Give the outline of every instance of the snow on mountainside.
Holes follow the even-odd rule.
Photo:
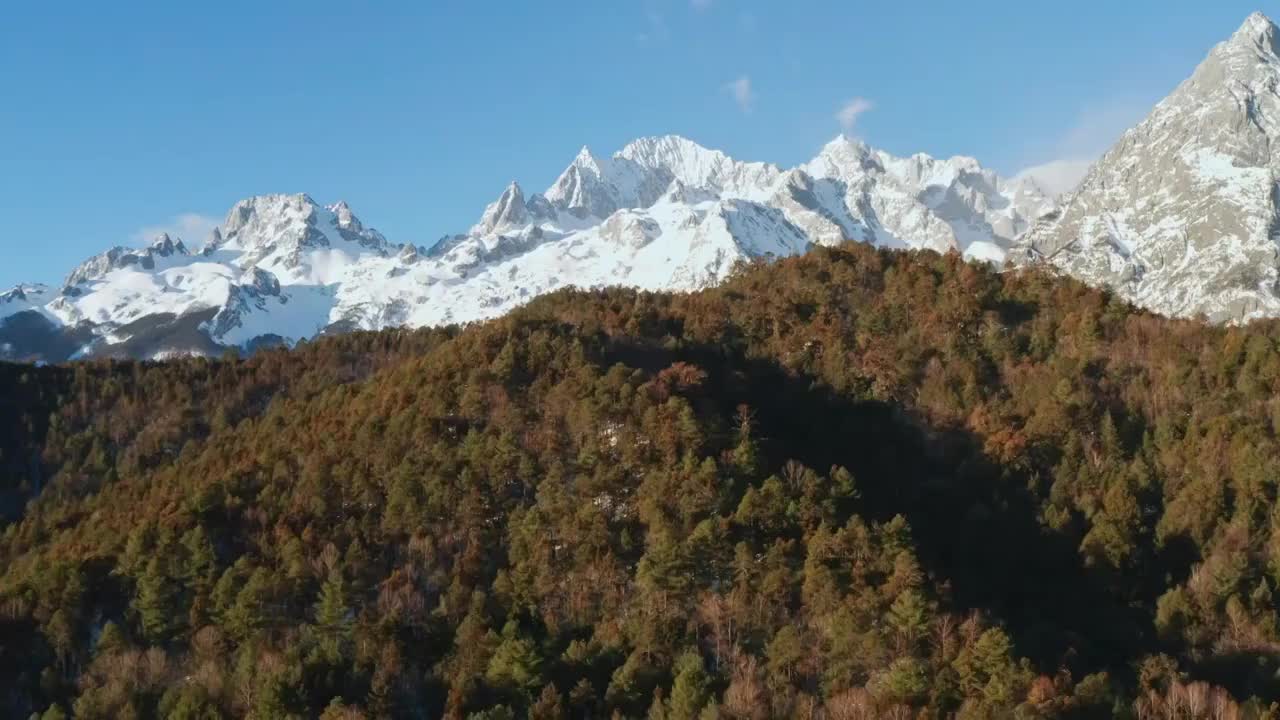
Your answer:
[[[1280,191],[1280,55],[1275,24],[1255,12],[1231,38],[1215,47],[1196,71],[1096,163],[1078,188],[1063,199],[1061,210],[1023,236],[1016,259],[1048,263],[1088,283],[1113,287],[1124,298],[1164,314],[1178,316],[1204,315],[1216,322],[1238,322],[1280,315]]]
[[[895,247],[931,248],[999,262],[1021,232],[1052,204],[1031,181],[1005,182],[970,158],[935,159],[923,154],[901,159],[841,136],[831,142],[811,162],[788,171],[767,163],[741,162],[679,136],[640,138],[606,159],[583,149],[546,192],[527,195],[513,182],[466,233],[445,239],[431,249],[394,245],[359,221],[344,203],[324,208],[305,195],[266,195],[239,202],[198,252],[164,235],[147,249],[114,248],[81,264],[59,290],[23,286],[0,296],[0,357],[63,359],[69,356],[116,355],[159,357],[298,340],[333,331],[465,322],[495,316],[544,293],[569,285],[588,287],[620,284],[655,290],[693,290],[721,281],[740,260],[800,254],[812,246],[855,240]]]
[[[0,295],[0,358],[60,360],[95,355],[158,357],[302,340],[324,332],[464,322],[496,316],[539,295],[566,286],[626,285],[653,290],[690,290],[719,282],[739,261],[789,255],[850,240],[897,248],[924,248],[980,260],[1046,264],[1167,315],[1205,315],[1218,322],[1280,315],[1280,71],[1277,27],[1256,13],[1227,41],[1217,46],[1191,76],[1096,163],[1078,188],[1057,200],[1028,178],[1002,179],[971,158],[896,157],[840,135],[811,160],[795,168],[740,161],[677,136],[641,138],[605,158],[584,147],[546,192],[528,194],[514,181],[482,212],[476,225],[429,248],[394,244],[361,222],[344,203],[323,207],[305,195],[267,195],[240,201],[198,250],[164,234],[146,249],[114,247],[74,268],[60,288],[24,284]]]

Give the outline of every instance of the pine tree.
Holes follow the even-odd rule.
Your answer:
[[[108,655],[126,649],[127,641],[121,628],[114,621],[107,621],[103,626],[102,630],[98,637],[93,651],[95,657]]]
[[[775,635],[767,647],[766,654],[769,670],[776,676],[781,676],[789,682],[805,655],[805,649],[802,639],[793,624],[788,623],[782,626]]]
[[[491,658],[486,676],[489,681],[497,685],[510,687],[525,692],[533,692],[542,682],[542,659],[534,643],[521,635],[518,624],[514,620],[508,622],[503,628],[502,639]]]
[[[668,720],[695,720],[705,707],[710,696],[710,680],[705,670],[702,657],[693,649],[687,651],[677,659],[674,669],[676,674],[668,704]]]
[[[928,605],[918,592],[908,588],[898,595],[890,607],[886,620],[902,640],[910,645],[915,643],[923,637],[927,629],[928,623]]]
[[[339,570],[335,568],[330,570],[322,587],[314,609],[317,629],[320,636],[320,646],[331,662],[336,662],[344,655],[351,636],[352,626],[351,610],[347,601],[344,581]]]
[[[171,580],[162,573],[159,559],[153,557],[147,564],[137,583],[137,594],[134,604],[134,609],[138,616],[143,638],[152,644],[161,644],[168,640],[177,627],[177,612],[174,589]]]
[[[346,636],[349,632],[351,624],[350,608],[347,602],[345,585],[340,570],[332,569],[328,574],[321,588],[320,594],[315,606],[315,614],[317,626],[329,634]]]
[[[269,597],[270,585],[269,575],[264,568],[256,568],[246,583],[236,596],[235,602],[228,611],[225,622],[232,635],[242,641],[249,639],[262,627],[267,624],[267,605]]]
[[[183,577],[188,580],[193,587],[200,591],[207,591],[212,588],[213,578],[217,562],[213,546],[202,525],[197,525],[183,535],[181,543],[186,553],[186,564],[183,570]]]

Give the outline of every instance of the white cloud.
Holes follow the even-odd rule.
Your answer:
[[[744,75],[728,83],[723,87],[727,90],[744,113],[750,113],[754,105],[756,99],[749,76]]]
[[[1084,178],[1093,163],[1131,127],[1140,121],[1149,109],[1148,105],[1128,99],[1094,104],[1084,109],[1075,122],[1061,137],[1050,143],[1047,151],[1040,154],[1040,160],[1030,164],[1016,174],[1020,177],[1031,176],[1048,192],[1056,196],[1071,190]]]
[[[183,239],[184,243],[193,249],[203,243],[215,227],[219,226],[219,221],[215,218],[195,213],[184,213],[174,217],[167,223],[143,227],[133,234],[132,239],[136,244],[149,244],[154,238],[162,233],[168,233],[171,237]]]
[[[1052,196],[1057,196],[1075,188],[1087,173],[1094,160],[1090,158],[1076,158],[1072,159],[1058,159],[1025,168],[1018,173],[1017,177],[1032,177],[1040,187]]]
[[[690,3],[693,9],[699,11],[703,11],[709,8],[713,4],[713,0],[690,0]]]
[[[854,97],[844,103],[836,114],[836,118],[845,133],[852,133],[860,116],[864,113],[871,110],[875,107],[873,102],[861,97]]]

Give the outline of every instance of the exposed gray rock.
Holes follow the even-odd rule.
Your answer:
[[[1277,174],[1280,170],[1280,61],[1275,24],[1255,12],[1231,38],[1215,47],[1194,73],[1100,159],[1075,191],[1064,197],[1060,211],[1025,233],[1015,256],[1022,262],[1049,264],[1085,282],[1109,287],[1137,304],[1170,316],[1203,316],[1218,322],[1243,322],[1256,317],[1280,315],[1280,255],[1277,244],[1280,209],[1277,199]]]

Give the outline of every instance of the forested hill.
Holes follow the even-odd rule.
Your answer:
[[[463,329],[347,335],[239,359],[1,367],[0,716],[148,717],[831,718],[1275,717],[1280,667],[1280,516],[1275,509],[1280,466],[1280,324],[1224,329],[1149,316],[1083,285],[1034,273],[1002,273],[927,252],[898,253],[851,245],[741,270],[723,287],[685,296],[613,291],[554,293],[502,319]]]

